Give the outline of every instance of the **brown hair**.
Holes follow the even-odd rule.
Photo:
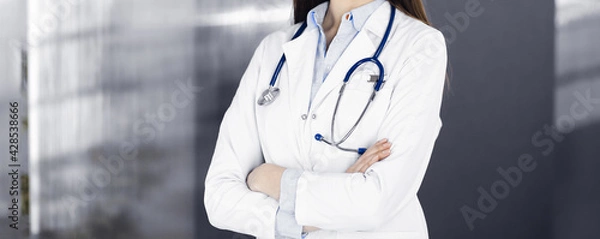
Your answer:
[[[388,0],[390,4],[394,6],[399,10],[406,14],[423,22],[428,25],[431,25],[427,17],[422,0]],[[309,11],[313,8],[327,0],[294,0],[294,19],[295,23],[304,22]]]

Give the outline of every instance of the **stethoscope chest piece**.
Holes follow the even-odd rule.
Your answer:
[[[280,93],[280,89],[276,87],[270,86],[269,88],[264,91],[263,92],[260,98],[258,99],[257,104],[261,106],[265,106],[271,103],[278,97]]]

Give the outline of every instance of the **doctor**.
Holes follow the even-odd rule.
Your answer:
[[[445,79],[446,63],[446,47],[443,35],[429,25],[421,0],[296,0],[294,4],[295,25],[267,36],[258,46],[241,81],[234,98],[222,121],[214,154],[205,181],[205,206],[210,221],[215,227],[255,236],[260,239],[283,238],[334,239],[367,238],[371,239],[428,238],[426,221],[417,195],[442,123],[439,115]]]

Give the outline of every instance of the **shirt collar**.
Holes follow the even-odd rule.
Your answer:
[[[349,14],[349,19],[352,23],[356,31],[360,31],[368,19],[371,15],[385,0],[375,0],[371,2],[359,7],[352,10],[344,15]],[[307,22],[309,29],[316,28],[322,25],[324,17],[328,9],[329,1],[327,1],[320,4],[314,8],[308,13],[307,18]]]
[[[317,28],[322,25],[324,17],[328,8],[329,1],[325,1],[312,9],[308,14],[307,17],[307,26],[309,29],[313,29]]]
[[[358,31],[360,31],[366,22],[368,18],[372,15],[385,0],[374,0],[374,1],[354,9],[350,11],[350,18],[352,21],[354,28]]]

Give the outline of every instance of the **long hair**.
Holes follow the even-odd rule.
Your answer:
[[[408,15],[423,22],[428,25],[431,25],[427,17],[422,0],[388,0],[388,2],[399,10]],[[294,22],[297,23],[304,22],[309,11],[313,8],[327,0],[294,0]]]

